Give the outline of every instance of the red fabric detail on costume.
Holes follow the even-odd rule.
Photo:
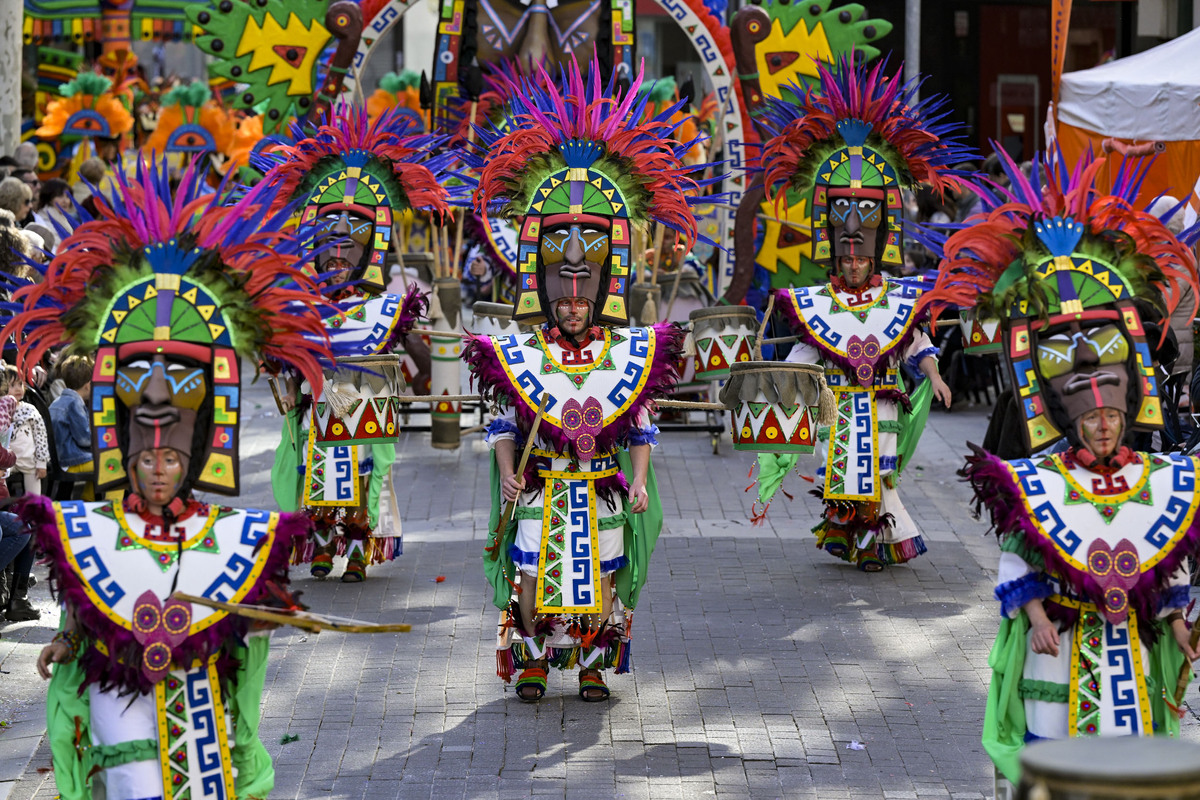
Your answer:
[[[1069,467],[1078,466],[1101,475],[1113,474],[1128,465],[1141,463],[1141,457],[1134,451],[1126,446],[1122,446],[1109,458],[1106,464],[1099,463],[1097,457],[1084,447],[1075,447],[1063,454],[1064,464]]]
[[[882,276],[878,272],[873,272],[868,279],[865,285],[856,289],[848,286],[841,275],[837,274],[833,275],[830,280],[830,285],[835,291],[852,294],[860,295],[869,288],[875,288],[881,286],[883,282]]]
[[[581,335],[579,343],[574,343],[563,335],[558,327],[555,326],[548,329],[546,333],[547,340],[555,343],[567,349],[577,352],[592,342],[601,340],[603,337],[603,332],[601,328],[597,326],[592,326]]]
[[[167,509],[171,514],[175,522],[181,522],[199,513],[207,514],[209,506],[194,499],[184,500],[177,496],[167,505]],[[164,521],[162,516],[150,514],[146,511],[146,505],[144,500],[140,495],[130,492],[123,501],[123,507],[126,513],[132,513],[136,514],[149,524],[162,526]]]

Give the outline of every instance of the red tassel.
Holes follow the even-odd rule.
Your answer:
[[[497,674],[506,684],[511,682],[513,674],[515,670],[515,664],[511,652],[511,648],[505,648],[497,651]]]

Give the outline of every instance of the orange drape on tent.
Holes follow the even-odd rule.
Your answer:
[[[1144,182],[1139,199],[1143,205],[1161,194],[1166,194],[1182,199],[1190,196],[1193,207],[1200,207],[1200,199],[1191,193],[1200,173],[1200,140],[1165,142],[1165,151],[1156,155]],[[1090,150],[1097,158],[1104,157],[1101,144],[1108,136],[1060,122],[1056,131],[1067,165],[1075,164],[1084,153]],[[1109,167],[1101,172],[1097,179],[1097,187],[1102,191],[1109,191],[1111,176],[1116,174],[1122,160],[1120,154],[1114,152],[1107,155]],[[1118,140],[1131,145],[1132,140]]]

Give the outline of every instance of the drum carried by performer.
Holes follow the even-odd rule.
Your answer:
[[[587,91],[577,64],[571,63],[561,87],[547,77],[511,86],[512,111],[507,123],[484,135],[469,159],[480,175],[474,198],[477,211],[518,220],[521,274],[514,319],[541,326],[532,333],[473,337],[463,353],[483,394],[502,408],[486,435],[494,451],[492,529],[496,532],[483,562],[501,614],[497,672],[507,682],[518,668],[517,696],[530,703],[544,696],[548,668],[579,669],[579,695],[587,702],[609,697],[602,670],[628,671],[632,616],[662,520],[649,453],[659,431],[648,419],[651,402],[669,392],[676,380],[683,333],[670,323],[643,328],[626,328],[634,229],[655,219],[694,241],[697,229],[689,205],[699,188],[680,159],[685,148],[671,139],[672,126],[657,118],[641,122],[640,77],[622,94],[607,96],[601,88],[600,66],[593,62]]]
[[[895,484],[909,454],[898,448],[898,436],[905,427],[922,429],[932,395],[949,407],[951,393],[937,372],[936,349],[919,326],[915,306],[920,289],[885,277],[880,268],[902,264],[901,190],[925,181],[939,191],[959,187],[964,176],[950,166],[971,156],[958,137],[962,126],[932,123],[944,113],[944,99],[914,100],[919,79],[903,85],[899,75],[884,76],[880,69],[841,62],[833,72],[821,66],[819,83],[807,92],[796,90],[802,102],[769,101],[766,119],[776,134],[764,143],[762,159],[767,197],[782,205],[792,189],[812,196],[813,259],[831,266],[827,284],[778,291],[775,303],[801,341],[786,358],[790,362],[821,364],[835,397],[836,415],[833,424],[820,432],[826,447],[822,494],[826,504],[825,517],[814,529],[818,547],[871,573],[911,559],[926,551],[922,535],[900,501]],[[921,388],[911,398],[901,373],[906,366],[919,379]]]
[[[398,396],[404,387],[398,352],[427,303],[414,285],[405,296],[387,293],[387,264],[398,217],[409,208],[442,214],[447,208],[445,192],[437,179],[445,158],[430,155],[431,137],[409,132],[410,117],[393,109],[368,123],[363,107],[349,107],[308,136],[295,127],[295,144],[278,146],[267,155],[275,162],[263,181],[275,190],[280,207],[301,198],[301,224],[316,229],[311,241],[317,270],[326,280],[326,291],[341,311],[326,321],[339,370],[327,363],[331,380],[324,395],[313,396],[304,386],[292,386],[280,394],[287,415],[271,478],[280,508],[305,508],[315,524],[315,536],[295,553],[296,563],[311,562],[311,575],[324,579],[331,571],[335,554],[348,556],[343,582],[362,582],[369,566],[400,554],[400,523],[391,482],[391,469],[396,457]],[[391,504],[390,520],[381,520],[381,504],[385,497]]]

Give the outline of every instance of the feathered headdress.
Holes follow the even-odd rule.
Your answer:
[[[158,122],[153,134],[147,140],[143,148],[159,154],[174,152],[185,153],[217,153],[228,156],[234,143],[236,125],[229,112],[212,101],[212,91],[200,81],[175,87],[163,96]]]
[[[240,358],[294,369],[317,387],[324,376],[318,359],[331,356],[323,316],[336,310],[316,298],[316,288],[303,273],[294,234],[287,230],[289,212],[269,212],[264,191],[253,189],[238,203],[225,205],[226,193],[207,191],[202,170],[187,169],[173,191],[167,165],[157,167],[139,166],[133,179],[118,175],[112,193],[96,194],[99,218],[82,223],[63,243],[42,281],[16,289],[13,300],[20,305],[0,335],[18,342],[18,366],[24,373],[37,364],[48,349],[66,345],[65,354],[82,354],[93,358],[92,423],[98,489],[117,488],[125,482],[124,433],[117,417],[116,386],[118,369],[130,353],[178,353],[207,366],[209,425],[202,458],[193,458],[193,486],[215,492],[237,495]]]
[[[411,119],[400,109],[391,109],[371,121],[365,108],[360,106],[345,106],[312,133],[295,124],[291,131],[292,140],[266,148],[266,156],[273,164],[263,181],[276,195],[277,206],[300,201],[302,224],[314,223],[320,210],[339,207],[370,211],[375,227],[369,258],[360,275],[353,276],[365,288],[382,291],[387,281],[384,272],[395,217],[406,210],[423,210],[440,216],[448,213],[447,193],[440,180],[452,157],[434,154],[441,138],[413,131]]]
[[[84,72],[60,87],[61,98],[49,102],[41,125],[35,133],[42,139],[55,139],[63,136],[113,138],[127,134],[133,127],[133,117],[118,97],[111,92],[112,81],[106,77],[90,72]]]
[[[920,307],[930,306],[934,318],[947,307],[976,308],[983,317],[1044,317],[1123,300],[1143,299],[1168,315],[1178,306],[1184,286],[1200,294],[1193,254],[1157,217],[1134,206],[1148,164],[1123,163],[1109,195],[1097,192],[1093,182],[1105,163],[1086,157],[1068,173],[1059,153],[1051,170],[1039,159],[1028,178],[1002,149],[998,149],[1010,186],[981,193],[982,210],[949,237],[925,230],[923,240],[941,260],[935,287],[921,298]],[[1092,265],[1080,272],[1076,259],[1089,261]]]
[[[916,100],[920,78],[904,83],[899,73],[886,75],[886,59],[870,67],[842,58],[834,71],[819,65],[818,82],[806,89],[793,85],[792,92],[803,99],[797,103],[769,97],[760,121],[773,135],[763,143],[761,159],[767,196],[779,206],[786,204],[788,191],[813,192],[811,214],[814,237],[813,260],[824,261],[831,259],[827,193],[830,188],[856,186],[877,188],[884,192],[889,234],[883,245],[882,262],[896,267],[903,263],[901,190],[924,182],[940,193],[961,187],[970,180],[967,173],[954,169],[952,165],[973,158],[975,154],[961,139],[962,125],[942,122],[948,111],[946,97],[934,96]]]
[[[1192,253],[1155,215],[1136,209],[1134,202],[1149,164],[1123,163],[1109,195],[1098,192],[1093,182],[1104,163],[1087,156],[1069,172],[1059,151],[1050,160],[1050,167],[1036,160],[1028,178],[1002,149],[997,148],[1011,186],[981,191],[982,211],[966,220],[964,226],[947,237],[934,231],[922,230],[922,240],[941,260],[935,287],[920,298],[918,309],[929,308],[934,318],[947,307],[974,308],[978,317],[1001,320],[1006,359],[1013,371],[1019,406],[1026,417],[1027,442],[1033,452],[1072,432],[1057,409],[1058,400],[1045,395],[1037,344],[1038,331],[1064,321],[1112,320],[1129,340],[1130,391],[1137,396],[1128,404],[1132,425],[1152,429],[1163,424],[1154,360],[1138,305],[1148,304],[1166,316],[1173,312],[1187,288],[1200,298],[1200,285]]]
[[[644,78],[641,70],[627,91],[615,90],[615,75],[602,87],[598,62],[592,62],[590,81],[586,84],[573,57],[555,82],[539,64],[536,77],[508,86],[509,103],[501,123],[478,129],[479,140],[464,153],[464,160],[479,174],[474,193],[474,209],[485,218],[494,215],[522,221],[519,239],[521,284],[514,318],[532,321],[546,316],[539,293],[538,243],[541,217],[578,212],[612,219],[609,280],[604,281],[605,291],[596,303],[595,320],[624,325],[628,318],[625,301],[631,265],[632,228],[655,221],[680,233],[691,243],[698,239],[697,224],[690,206],[713,199],[701,196],[703,187],[723,176],[707,180],[694,179],[709,164],[685,165],[682,158],[692,144],[675,139],[679,123],[671,119],[682,104],[676,103],[655,116],[646,115],[647,94],[638,94]]]

